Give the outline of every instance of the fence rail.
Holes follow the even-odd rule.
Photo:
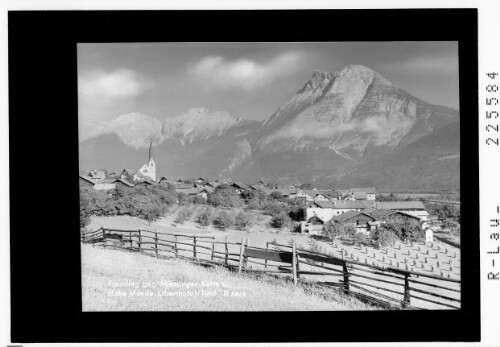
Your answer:
[[[326,287],[353,296],[380,306],[416,309],[439,308],[460,309],[460,280],[395,268],[375,266],[352,260],[297,248],[293,242],[289,245],[267,242],[266,248],[250,246],[247,239],[240,242],[229,242],[226,238],[222,241],[209,236],[168,233],[145,230],[125,230],[102,228],[93,231],[80,233],[83,243],[102,243],[141,252],[150,252],[157,256],[165,256],[185,259],[205,264],[225,266],[235,271],[291,275],[295,286],[298,282]],[[215,249],[216,244],[224,249]],[[271,244],[276,249],[269,249]]]

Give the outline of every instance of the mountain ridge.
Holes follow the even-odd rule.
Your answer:
[[[390,82],[377,72],[360,65],[349,65],[338,72],[315,71],[297,92],[263,121],[251,121],[240,118],[223,111],[210,111],[204,108],[193,108],[180,115],[161,121],[145,115],[135,116],[140,124],[122,121],[108,122],[97,135],[81,142],[82,165],[87,167],[99,162],[96,140],[99,136],[115,133],[120,140],[114,142],[113,146],[120,146],[119,141],[137,151],[144,149],[152,142],[159,156],[158,160],[165,174],[192,176],[206,174],[233,177],[240,180],[251,180],[261,177],[276,179],[283,177],[299,177],[304,181],[335,182],[348,173],[364,167],[378,167],[366,164],[378,160],[383,160],[410,145],[459,120],[459,112],[444,106],[430,104],[413,96]],[[457,144],[449,150],[454,153],[440,152],[441,157],[458,153]],[[430,161],[427,166],[431,167],[436,159],[431,153],[425,155]],[[123,124],[129,124],[131,136],[126,136]],[[411,159],[398,157],[401,162]],[[94,151],[89,145],[94,142]]]

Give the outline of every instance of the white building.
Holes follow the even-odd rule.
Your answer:
[[[150,143],[149,154],[149,158],[148,163],[144,164],[138,171],[140,173],[144,176],[151,178],[152,180],[156,182],[156,163],[153,157],[152,152],[152,143]]]

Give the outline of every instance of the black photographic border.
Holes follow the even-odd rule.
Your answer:
[[[11,340],[18,343],[49,342],[317,342],[480,341],[479,205],[477,9],[376,9],[372,10],[306,10],[104,11],[10,11],[8,15],[9,67],[10,193],[11,235]],[[455,311],[393,311],[192,313],[188,312],[145,312],[81,313],[80,241],[79,237],[78,156],[77,42],[268,42],[308,41],[459,41],[459,57],[461,134],[462,286],[462,309]]]

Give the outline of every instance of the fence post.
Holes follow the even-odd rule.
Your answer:
[[[350,291],[349,282],[349,275],[347,266],[347,262],[344,261],[343,264],[343,277],[345,293],[348,294],[349,289]]]
[[[174,235],[175,240],[174,243],[175,258],[178,258],[178,254],[177,239],[177,235]]]
[[[241,272],[243,259],[243,255],[245,243],[245,239],[242,239],[240,249],[239,261],[238,270],[239,274]]]
[[[268,252],[269,248],[269,242],[266,242],[266,249]],[[267,265],[268,261],[269,260],[265,259],[265,269],[267,269]]]
[[[158,257],[158,234],[159,233],[155,232],[155,249],[156,257]]]
[[[130,242],[130,249],[132,250],[133,245],[132,236],[132,231],[129,232]]]
[[[296,242],[292,241],[292,262],[293,278],[293,282],[295,287],[297,284],[297,280],[296,255],[296,248],[295,243]]]
[[[409,274],[405,274],[405,280],[404,291],[404,295],[403,300],[402,307],[405,308],[410,305],[410,298],[411,300],[410,292],[410,288],[408,278],[409,278]]]
[[[228,263],[228,259],[229,255],[228,248],[227,237],[225,237],[225,264],[227,267]]]
[[[244,262],[243,266],[245,269],[249,266],[247,265],[248,263],[248,257],[246,256],[244,256]],[[249,240],[247,237],[245,240],[245,247],[248,248],[249,246]]]
[[[196,245],[196,235],[194,236],[193,249],[193,255],[195,260],[197,260]]]
[[[141,229],[139,229],[138,232],[138,243],[139,253],[141,250],[142,238]]]
[[[211,257],[211,261],[213,261],[214,257],[214,250],[215,244],[215,240],[214,238],[212,242]]]

